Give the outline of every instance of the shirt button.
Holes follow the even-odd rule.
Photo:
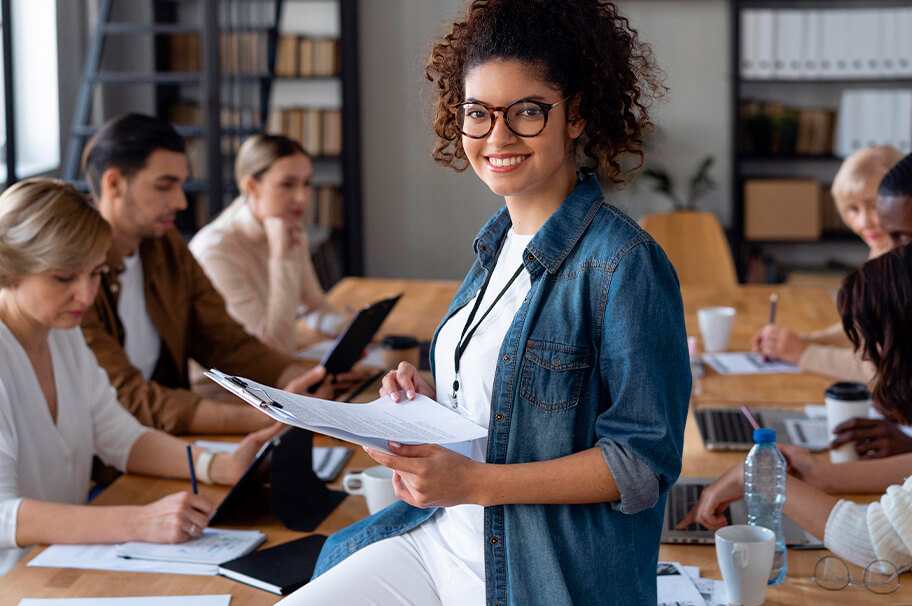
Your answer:
[[[504,415],[502,413],[498,413],[494,416],[497,421],[501,421],[504,419]]]
[[[505,362],[509,362],[510,360],[510,356],[508,355],[504,355],[502,359]]]
[[[534,255],[530,253],[526,257],[528,261],[533,261],[534,259]]]
[[[497,545],[499,541],[498,541],[497,537],[491,537],[489,540],[489,541],[492,546],[496,546]]]
[[[486,245],[482,245],[481,244],[480,249],[482,252],[486,252],[487,251],[487,247]]]
[[[119,285],[117,284],[112,284],[110,288],[113,293],[117,293],[119,290]]]

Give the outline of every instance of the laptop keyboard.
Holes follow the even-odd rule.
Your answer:
[[[675,484],[670,491],[668,496],[669,508],[668,506],[669,515],[665,518],[668,525],[668,530],[676,530],[677,523],[682,520],[698,500],[701,493],[706,486],[702,484],[690,483],[684,484]],[[694,523],[682,529],[686,531],[708,531],[708,529],[700,524]],[[727,508],[724,514],[729,525],[731,520],[730,512]]]
[[[736,443],[752,443],[753,428],[744,416],[739,410],[713,410],[707,412],[712,424],[715,440],[719,442]]]

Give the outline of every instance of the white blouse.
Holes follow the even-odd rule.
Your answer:
[[[89,493],[93,453],[97,455],[107,464],[125,471],[129,454],[135,442],[147,429],[120,405],[105,373],[86,344],[80,329],[52,330],[48,338],[57,396],[57,423],[53,421],[47,403],[27,354],[11,331],[0,321],[0,576],[7,571],[28,552],[16,544],[18,508],[23,498],[67,504],[85,504]]]

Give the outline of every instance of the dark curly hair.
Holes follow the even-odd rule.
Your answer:
[[[877,368],[872,388],[873,397],[886,409],[893,412],[907,423],[912,423],[912,320],[912,248],[911,244],[896,248],[866,263],[847,276],[838,294],[837,303],[844,329],[857,351],[861,352],[864,359],[870,360]]]
[[[459,130],[448,107],[464,100],[464,79],[469,70],[489,60],[515,59],[540,66],[544,79],[556,86],[564,96],[579,94],[578,116],[586,121],[584,133],[577,141],[580,170],[590,173],[603,168],[611,182],[623,184],[621,158],[628,153],[638,157],[641,167],[643,135],[653,128],[648,111],[652,101],[666,92],[661,71],[657,69],[649,46],[639,41],[637,33],[611,2],[600,0],[474,0],[469,7],[465,21],[454,23],[448,34],[433,47],[425,72],[427,79],[435,84],[437,93],[433,124],[438,140],[431,155],[435,161],[460,171],[468,166]]]

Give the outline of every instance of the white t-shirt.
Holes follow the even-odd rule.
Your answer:
[[[85,504],[89,490],[93,454],[98,454],[106,464],[125,470],[129,453],[138,437],[147,430],[119,404],[106,372],[100,367],[78,328],[67,330],[51,330],[48,340],[57,395],[57,423],[53,420],[31,363],[15,336],[0,321],[0,417],[0,576],[9,570],[28,550],[17,547],[16,536],[18,509],[23,498],[67,504]]]
[[[120,276],[121,292],[118,302],[118,314],[124,329],[125,339],[124,349],[131,364],[139,370],[146,381],[150,379],[155,369],[160,355],[161,341],[160,336],[150,318],[146,303],[142,263],[138,254],[134,254],[123,259],[125,270]]]
[[[458,412],[485,427],[489,425],[494,376],[500,350],[505,336],[531,285],[529,273],[524,269],[476,330],[460,360]],[[460,505],[442,509],[432,518],[411,532],[424,554],[438,560],[429,566],[430,570],[444,570],[455,567],[460,570],[459,582],[485,583],[483,538],[484,508],[479,505]],[[471,310],[476,302],[474,297],[445,323],[439,334],[435,348],[437,401],[450,406],[455,364],[455,351]],[[522,262],[524,251],[534,235],[517,235],[509,229],[489,283],[469,331],[480,319]],[[486,460],[487,437],[473,441],[472,459],[478,461]],[[447,579],[434,579],[439,592],[447,592]]]

